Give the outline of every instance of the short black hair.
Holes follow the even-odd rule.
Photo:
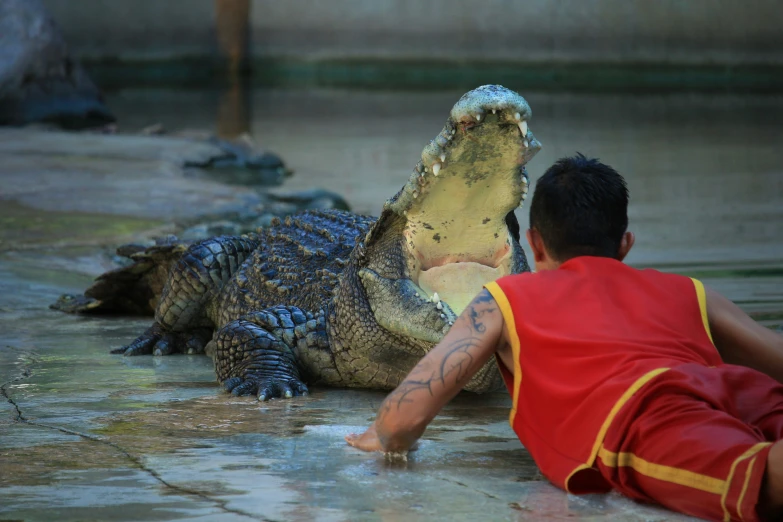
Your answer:
[[[550,255],[558,261],[563,262],[571,258],[584,255],[617,258],[622,238],[628,226],[627,208],[629,199],[627,184],[621,175],[611,167],[578,153],[573,157],[562,157],[543,174],[537,181],[530,209],[530,227],[538,231]]]

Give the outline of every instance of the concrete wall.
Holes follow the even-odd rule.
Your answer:
[[[252,0],[252,24],[253,54],[258,57],[341,58],[354,57],[426,60],[439,59],[594,62],[735,63],[783,64],[783,3],[779,0],[544,0]],[[44,0],[76,54],[84,58],[115,57],[139,59],[202,55],[214,53],[213,0]]]

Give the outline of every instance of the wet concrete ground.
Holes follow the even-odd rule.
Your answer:
[[[459,396],[433,424],[405,466],[348,448],[341,437],[370,423],[384,394],[366,391],[317,389],[311,397],[265,404],[226,395],[217,387],[209,358],[196,356],[122,358],[108,354],[108,349],[130,341],[148,325],[149,319],[76,317],[46,309],[62,292],[79,292],[112,263],[108,252],[120,242],[167,233],[177,216],[210,211],[222,204],[240,204],[252,191],[182,174],[170,157],[149,150],[74,145],[73,136],[51,136],[38,144],[13,131],[0,142],[0,382],[5,397],[0,415],[0,519],[49,520],[477,520],[687,520],[662,509],[640,505],[616,496],[570,497],[545,482],[507,424],[509,401],[506,396]],[[695,275],[733,299],[765,325],[775,327],[783,322],[783,167],[776,151],[783,104],[777,99],[657,99],[530,95],[535,130],[546,148],[529,168],[534,180],[556,156],[578,149],[601,157],[628,176],[632,192],[631,224],[639,238],[631,263]],[[458,93],[423,94],[260,93],[253,114],[253,133],[297,171],[284,189],[323,187],[344,193],[357,211],[375,213],[406,179],[423,145],[438,131]],[[114,102],[115,110],[131,130],[162,119],[165,124],[209,129],[211,116],[197,95],[131,94]]]
[[[509,402],[507,396],[461,396],[438,417],[407,464],[387,463],[381,455],[364,454],[345,445],[342,437],[369,424],[384,394],[375,392],[319,389],[307,398],[261,404],[250,398],[236,398],[222,392],[215,382],[210,360],[202,356],[124,358],[107,354],[106,347],[125,342],[146,326],[147,320],[79,318],[47,311],[43,306],[64,288],[25,280],[7,263],[0,270],[0,292],[5,296],[0,323],[3,339],[0,361],[5,393],[10,398],[0,422],[0,519],[47,520],[471,520],[543,519],[548,520],[686,520],[656,508],[642,507],[614,495],[585,498],[567,496],[544,481],[507,424]]]

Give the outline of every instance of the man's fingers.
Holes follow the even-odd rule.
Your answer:
[[[351,446],[363,451],[371,452],[372,451],[380,451],[381,449],[376,438],[368,438],[366,432],[363,434],[357,434],[353,433],[345,436],[346,442]]]

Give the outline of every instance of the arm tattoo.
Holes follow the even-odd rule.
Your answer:
[[[472,304],[482,304],[494,302],[494,298],[493,297],[488,290],[484,289],[473,299]]]
[[[475,348],[479,347],[484,341],[483,337],[487,330],[486,325],[481,321],[482,317],[498,312],[493,298],[488,291],[484,290],[470,303],[467,311],[468,325],[473,331],[472,335],[454,340],[450,344],[447,351],[436,368],[432,368],[431,364],[417,366],[411,373],[383,402],[378,411],[377,422],[382,423],[387,414],[394,409],[399,410],[404,403],[414,402],[411,394],[420,390],[426,391],[430,397],[434,396],[432,386],[436,381],[445,385],[447,379],[453,378],[456,386],[464,386],[475,359]]]
[[[380,424],[384,422],[386,415],[391,412],[392,408],[396,406],[396,410],[400,409],[403,403],[413,402],[413,399],[408,397],[413,391],[426,389],[430,396],[433,396],[431,386],[433,378],[423,380],[419,380],[407,379],[400,384],[383,402],[379,408],[376,419],[376,423]]]
[[[480,339],[476,337],[455,340],[436,369],[424,368],[417,370],[402,382],[384,401],[379,408],[377,416],[377,422],[382,423],[387,414],[393,409],[400,410],[404,403],[409,403],[416,400],[409,395],[420,390],[426,391],[430,397],[434,396],[432,388],[433,383],[440,382],[445,386],[447,378],[454,377],[454,382],[457,386],[464,385],[464,381],[469,374],[474,357],[470,350],[479,345]]]
[[[489,292],[485,288],[470,304],[468,313],[471,320],[472,326],[475,331],[481,333],[485,333],[486,327],[479,319],[486,314],[494,313],[497,309],[496,307],[491,305],[487,306],[488,303],[494,303],[494,300]]]

